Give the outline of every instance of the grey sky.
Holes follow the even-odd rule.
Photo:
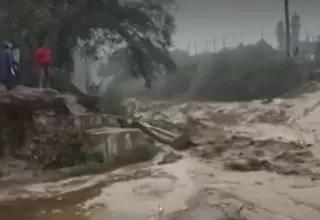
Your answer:
[[[217,49],[221,48],[222,42],[222,37],[226,35],[226,42],[227,46],[232,46],[238,44],[243,36],[244,43],[251,43],[260,39],[263,31],[264,38],[274,46],[276,46],[275,28],[277,21],[284,18],[283,0],[177,0],[180,9],[179,9],[176,20],[177,24],[177,32],[174,37],[175,46],[182,49],[187,49],[190,43],[192,52],[194,49],[194,42],[197,42],[198,52],[206,48],[206,40],[208,40],[210,49],[212,49],[213,36],[215,36]],[[305,38],[308,31],[310,35],[320,33],[320,0],[290,0],[290,13],[297,12],[301,17],[302,28],[301,31],[301,38]]]

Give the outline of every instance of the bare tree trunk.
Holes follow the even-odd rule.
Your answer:
[[[289,12],[289,0],[284,0],[284,4],[285,20],[286,37],[286,50],[287,58],[290,58],[290,44],[291,44],[290,40],[291,36],[290,29]]]

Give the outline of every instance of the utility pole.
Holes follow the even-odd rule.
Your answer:
[[[213,46],[213,51],[215,54],[216,50],[216,41],[214,36],[213,38],[212,44]]]
[[[209,52],[209,43],[207,39],[206,42],[206,52]]]
[[[285,21],[286,37],[286,53],[288,60],[290,57],[290,53],[291,49],[290,48],[291,42],[290,37],[291,39],[290,23],[289,18],[290,14],[289,13],[289,0],[284,0],[284,5]]]
[[[226,45],[226,38],[227,37],[223,36],[222,41],[222,48],[225,49]]]

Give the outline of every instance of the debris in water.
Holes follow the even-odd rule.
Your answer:
[[[159,217],[163,217],[164,215],[164,210],[159,203],[158,208],[158,215]]]

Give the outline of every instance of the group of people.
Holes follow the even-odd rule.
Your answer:
[[[0,52],[0,83],[4,84],[7,88],[9,90],[13,88],[21,82],[21,75],[23,71],[21,71],[21,51],[19,43],[17,41],[13,42],[3,41],[2,46]],[[43,43],[39,43],[37,47],[34,52],[34,60],[36,65],[38,80],[38,84],[39,88],[50,88],[52,83],[52,78],[49,70],[52,64],[52,50]]]

